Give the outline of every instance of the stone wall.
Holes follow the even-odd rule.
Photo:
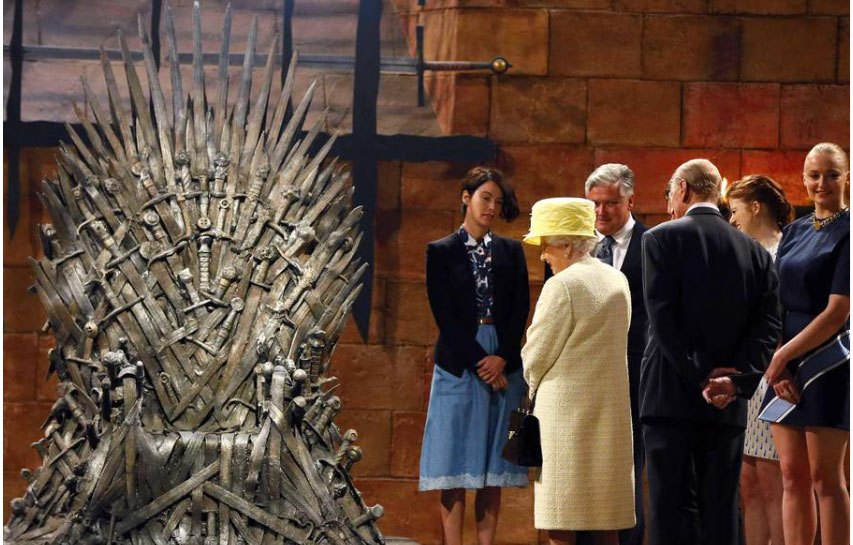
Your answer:
[[[799,175],[806,149],[821,139],[849,146],[849,4],[844,0],[430,0],[422,10],[415,0],[394,1],[400,26],[410,38],[419,19],[426,24],[427,59],[488,60],[500,53],[515,65],[509,74],[498,78],[477,74],[443,74],[427,78],[436,117],[444,133],[488,136],[500,144],[498,163],[515,181],[523,209],[522,218],[495,231],[519,238],[527,229],[526,215],[535,200],[552,196],[580,196],[585,175],[602,162],[624,162],[634,169],[637,179],[637,213],[650,225],[666,219],[662,190],[672,171],[682,161],[703,155],[715,161],[728,180],[763,171],[783,183],[794,203],[806,204]],[[431,346],[437,336],[424,288],[424,245],[450,232],[461,223],[457,183],[469,166],[462,163],[382,163],[376,230],[376,273],[369,341],[364,345],[351,325],[333,357],[333,373],[341,378],[344,409],[338,425],[357,428],[366,457],[354,468],[358,486],[370,501],[387,506],[381,526],[387,535],[407,535],[429,545],[441,543],[437,493],[417,493],[418,460],[432,369]],[[39,254],[35,226],[46,219],[35,194],[36,183],[51,172],[53,150],[33,149],[22,154],[22,202],[19,228],[11,238],[4,222],[4,519],[8,518],[8,501],[24,490],[19,468],[38,466],[38,458],[28,445],[41,436],[39,428],[56,394],[44,380],[50,336],[39,332],[45,319],[38,300],[25,291],[33,281],[25,257]],[[532,490],[506,492],[497,543],[533,545],[543,539],[532,527]],[[542,271],[536,252],[527,250],[533,302],[541,289]],[[465,543],[474,543],[473,506],[469,504]]]

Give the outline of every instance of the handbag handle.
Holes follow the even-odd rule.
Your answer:
[[[538,390],[534,392],[532,399],[529,395],[529,388],[525,393],[524,398],[522,402],[521,409],[527,414],[532,414],[535,407],[535,403]]]

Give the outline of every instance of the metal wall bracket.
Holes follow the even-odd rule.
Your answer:
[[[424,25],[416,25],[416,31],[417,53],[417,62],[416,66],[418,81],[418,106],[425,106],[425,98],[424,75],[426,71],[465,71],[488,70],[497,75],[504,74],[512,65],[505,57],[498,56],[488,62],[458,61],[426,61],[424,58]]]

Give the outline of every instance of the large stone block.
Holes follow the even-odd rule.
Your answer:
[[[38,351],[36,333],[18,334],[7,334],[3,334],[3,348],[4,352],[3,365],[3,379],[4,383],[3,394],[3,402],[12,402],[31,401],[36,398],[36,375]]]
[[[31,444],[39,440],[44,436],[40,427],[48,416],[52,403],[20,402],[13,403],[3,402],[3,451],[4,471],[18,471],[22,468],[34,469],[42,464],[35,449],[31,448]]]
[[[354,484],[359,489],[368,505],[381,503],[385,509],[385,514],[378,524],[384,535],[407,537],[415,540],[424,545],[438,545],[442,542],[439,509],[440,495],[439,491],[419,492],[417,480],[407,479],[374,479],[363,478],[355,480]]]
[[[461,206],[461,184],[467,172],[473,165],[454,162],[433,161],[421,163],[404,163],[402,172],[401,189],[401,204],[404,209],[422,209],[452,211],[459,210]]]
[[[586,129],[586,114],[587,86],[585,81],[579,79],[524,77],[522,78],[505,78],[497,81],[492,90],[491,121],[489,127],[490,137],[501,142],[532,142],[543,143],[550,142],[583,143]]]
[[[378,276],[374,276],[371,307],[371,315],[366,342],[370,344],[381,344],[384,338],[385,322],[385,311],[386,279]],[[354,317],[351,313],[340,338],[340,342],[345,343],[361,343],[365,342],[362,338],[355,323]]]
[[[58,148],[52,147],[34,147],[21,149],[21,160],[26,163],[26,167],[31,187],[31,194],[35,194],[41,191],[40,182],[45,179],[57,179],[57,159],[59,156],[59,152]],[[43,208],[39,202],[38,209],[42,210]]]
[[[30,38],[29,29],[37,30],[37,34],[32,37],[33,41],[25,41],[24,44],[98,48],[108,33],[114,36],[115,30],[122,29],[132,50],[141,51],[137,30],[137,14],[142,13],[144,22],[150,20],[151,4],[141,0],[132,0],[125,2],[112,2],[108,0],[95,0],[81,4],[75,4],[54,0],[50,0],[38,3],[23,2],[24,39]],[[214,20],[221,19],[221,14],[224,10],[224,6],[204,11]],[[93,29],[93,13],[98,15],[98,28],[101,32]],[[14,9],[6,8],[5,18],[11,20]],[[186,28],[191,33],[191,26],[187,25],[181,27],[176,28]]]
[[[543,75],[547,72],[548,30],[548,12],[544,10],[513,10],[501,9],[499,10],[470,10],[460,11],[456,36],[458,40],[456,60],[489,61],[496,55],[500,55],[508,59],[513,65],[513,74],[524,74]]]
[[[581,196],[583,183],[592,169],[592,149],[585,147],[558,145],[535,145],[533,146],[507,146],[502,149],[503,154],[499,162],[514,183],[517,197],[522,210],[528,211],[537,200],[552,197]]]
[[[363,345],[343,344],[336,348],[331,361],[330,374],[339,378],[341,386],[339,392],[345,407],[355,409],[382,409],[416,411],[426,410],[426,402],[420,389],[427,365],[431,365],[431,356],[426,348],[422,347],[367,346]]]
[[[424,279],[425,274],[425,253],[427,243],[444,237],[452,232],[457,226],[452,224],[452,212],[431,210],[405,210],[397,212],[388,211],[377,214],[376,265],[377,272],[390,277],[414,280]]]
[[[40,330],[46,319],[46,315],[38,297],[29,293],[28,288],[36,282],[29,267],[4,267],[3,298],[4,333],[25,332],[32,332]]]
[[[679,146],[680,124],[681,84],[669,82],[627,80],[590,80],[587,131],[587,142],[592,145],[672,146]]]
[[[422,108],[417,105],[418,90],[417,77],[413,74],[381,74],[377,99],[377,133],[382,134],[397,134],[401,133],[425,136],[442,136],[442,130],[433,112],[428,108]],[[350,105],[353,99],[351,94],[349,100]]]
[[[17,204],[11,201],[10,186],[12,181],[8,173],[8,157],[4,157],[4,171],[3,188],[4,192],[3,259],[4,265],[28,266],[28,257],[40,258],[43,254],[38,233],[38,223],[47,223],[46,212],[37,195],[41,190],[41,181],[48,177],[54,177],[55,164],[53,157],[55,152],[54,148],[28,148],[22,150],[19,161],[19,177],[17,181]],[[14,233],[10,230],[8,214],[13,205],[18,215]]]
[[[845,15],[849,16],[850,12],[850,3],[846,0],[811,0],[809,3],[809,12],[813,14],[826,15]]]
[[[801,17],[797,18],[742,18],[743,36],[740,75],[742,81],[793,81],[833,82],[835,78],[835,59],[837,52],[837,19],[822,17]]]
[[[362,449],[363,459],[354,465],[351,473],[355,477],[388,476],[390,471],[391,417],[390,411],[382,410],[365,410],[349,409],[345,406],[335,421],[336,424],[342,432],[348,429],[355,429],[358,434],[358,440],[356,444]]]
[[[426,73],[425,86],[443,135],[460,135],[487,136],[489,121],[489,80],[487,76],[455,73]]]
[[[547,69],[548,35],[548,12],[543,9],[486,9],[452,9],[425,12],[425,30],[424,47],[426,60],[490,61],[497,55],[503,56],[513,64],[512,74],[546,75]]]
[[[389,9],[390,2],[384,2],[383,14],[380,24],[380,53],[381,57],[404,57],[409,54],[408,33],[404,25],[400,24],[401,20],[399,16],[394,13],[393,9]]]
[[[433,113],[429,109],[417,107],[417,80],[414,74],[381,74],[377,99],[377,133],[382,134],[393,134],[402,133],[426,136],[441,136],[441,130]],[[328,74],[324,76],[325,103],[329,110],[328,125],[331,130],[343,133],[352,131],[353,77],[352,73],[346,74]]]
[[[401,202],[401,185],[402,161],[380,161],[378,164],[378,182],[377,209],[382,210],[394,210],[399,209]]]
[[[705,0],[614,0],[614,9],[646,13],[702,13],[706,11],[707,3]]]
[[[389,280],[387,286],[386,317],[386,325],[385,344],[431,346],[437,338],[438,329],[434,322],[428,300],[425,283],[421,282],[406,282]]]
[[[676,150],[620,148],[616,149],[597,149],[595,155],[595,164],[620,163],[628,165],[635,173],[635,211],[639,214],[665,214],[667,208],[664,193],[667,184],[676,168],[683,163],[694,158],[707,158],[717,166],[723,176],[733,181],[740,177],[740,152],[733,150],[709,149],[680,149]]]
[[[643,47],[643,77],[654,79],[700,80],[722,81],[737,79],[740,54],[740,29],[737,21],[731,17],[692,15],[649,15],[644,18]]]
[[[400,29],[404,36],[408,47],[408,55],[412,57],[417,56],[416,45],[416,27],[419,21],[419,16],[417,13],[405,12],[398,12],[396,16]]]
[[[809,149],[816,143],[826,141],[834,142],[846,148],[850,146],[850,87],[846,85],[792,85],[782,87],[781,110],[781,147],[788,149]]]
[[[402,168],[402,161],[392,160],[378,161],[377,192],[375,209],[380,210],[398,210],[400,206],[400,183]],[[339,168],[348,168],[352,173],[353,167],[353,162],[338,159]]]
[[[771,2],[759,0],[710,0],[710,4],[709,8],[711,12],[722,13],[743,13],[769,15],[793,15],[805,13],[807,8],[808,0],[775,0]]]
[[[641,60],[643,25],[642,15],[615,13],[559,11],[552,11],[550,17],[549,75],[616,77],[639,77],[642,71]]]
[[[426,417],[426,412],[393,412],[392,417],[391,471],[393,477],[418,478],[421,446]]]
[[[49,120],[54,121],[76,121],[72,103],[85,104],[85,98],[80,79],[81,75],[86,77],[102,106],[108,104],[107,94],[100,61],[40,59],[36,62],[28,61],[23,62],[22,79],[22,96],[27,98],[21,104],[21,116],[23,121]],[[123,71],[120,63],[112,63],[112,67],[120,81],[119,92],[122,96],[121,101],[127,112],[130,108],[130,101],[124,84]],[[143,89],[147,89],[147,77],[145,69],[136,63],[137,73]],[[117,42],[111,39],[104,44],[106,48],[118,48]],[[133,50],[140,51],[140,46],[128,45]]]
[[[696,83],[685,84],[683,107],[683,144],[688,147],[769,148],[777,148],[779,141],[779,108],[780,86],[776,84]]]
[[[807,151],[748,151],[744,150],[742,154],[741,161],[741,172],[743,176],[754,174],[763,174],[771,177],[783,187],[787,198],[793,205],[808,206],[813,205],[807,194],[802,180],[803,164]]]
[[[524,210],[518,218],[511,223],[504,221],[497,221],[493,227],[493,231],[497,234],[515,240],[521,241],[523,236],[529,231],[530,223],[530,214],[528,210]],[[522,244],[525,256],[528,273],[528,277],[530,281],[540,281],[543,279],[544,271],[543,265],[540,260],[540,247]]]

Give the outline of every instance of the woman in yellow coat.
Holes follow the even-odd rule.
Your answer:
[[[627,361],[627,334],[630,321],[630,294],[627,280],[621,272],[589,256],[596,243],[594,203],[585,199],[557,198],[537,202],[532,208],[531,229],[523,242],[542,247],[541,259],[550,265],[555,274],[543,287],[522,353],[524,376],[536,401],[534,413],[540,421],[543,464],[535,484],[535,527],[547,530],[551,545],[572,544],[575,530],[593,530],[596,543],[617,544],[617,530],[635,526],[632,438]]]

